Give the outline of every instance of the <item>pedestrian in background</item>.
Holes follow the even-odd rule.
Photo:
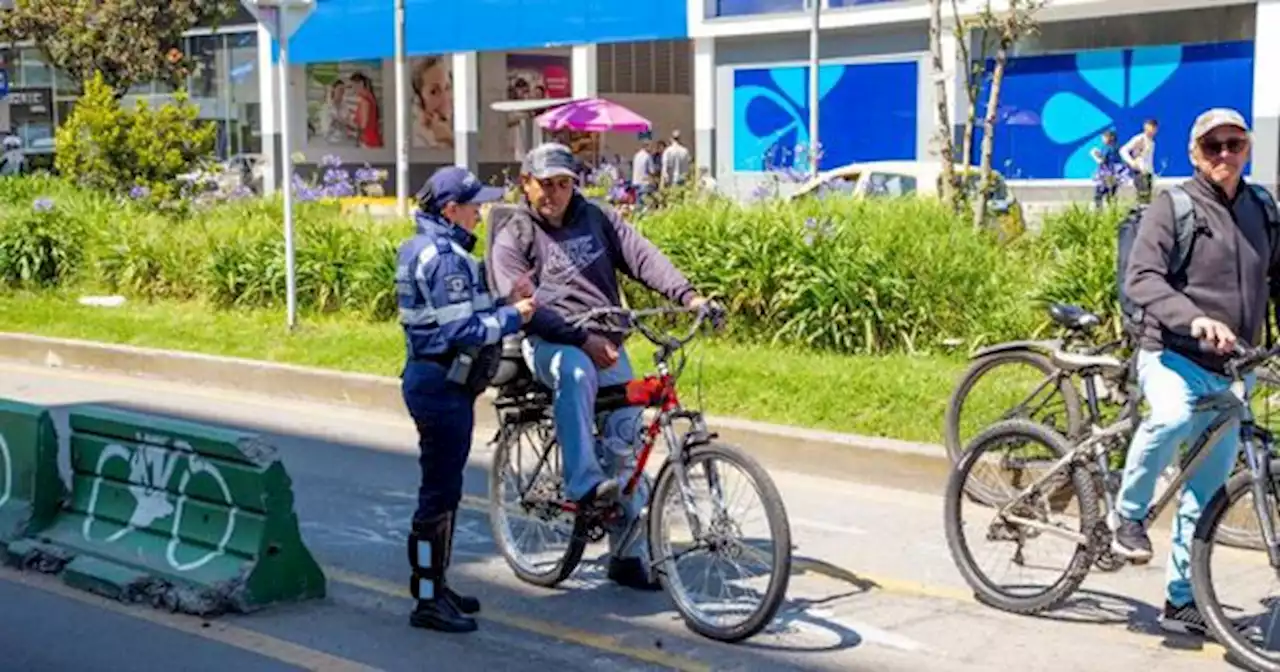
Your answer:
[[[505,193],[499,188],[485,187],[466,169],[454,166],[436,170],[420,192],[416,234],[400,247],[397,264],[396,286],[400,317],[406,340],[406,362],[402,377],[402,395],[419,433],[421,480],[418,502],[408,540],[408,553],[412,572],[411,593],[418,602],[409,620],[412,626],[450,632],[471,632],[478,626],[470,614],[480,611],[478,599],[456,593],[447,585],[446,572],[451,560],[452,541],[474,426],[474,406],[477,395],[485,389],[500,358],[501,338],[518,331],[533,314],[532,284],[525,277],[504,300],[493,301],[478,263],[471,255],[477,240],[474,231],[480,220],[480,204],[500,201]]]

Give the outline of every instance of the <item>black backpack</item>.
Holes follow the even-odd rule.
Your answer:
[[[1117,272],[1116,279],[1118,296],[1125,327],[1132,334],[1139,334],[1145,312],[1124,293],[1124,280],[1129,256],[1143,215],[1149,205],[1139,204],[1130,209],[1118,228]],[[1189,194],[1181,186],[1173,186],[1167,190],[1171,197],[1175,216],[1174,248],[1169,261],[1170,277],[1175,278],[1183,276],[1189,261],[1198,221],[1195,205]],[[1267,230],[1273,258],[1280,243],[1280,209],[1271,194],[1261,185],[1247,184],[1249,189],[1262,205],[1266,214]]]

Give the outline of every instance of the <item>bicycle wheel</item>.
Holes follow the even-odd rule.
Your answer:
[[[1218,539],[1223,523],[1233,513],[1244,507],[1253,512],[1252,475],[1248,470],[1236,474],[1215,494],[1201,515],[1192,544],[1190,574],[1195,602],[1215,639],[1232,655],[1253,670],[1270,672],[1280,670],[1280,582],[1265,553],[1227,547]],[[1271,464],[1272,481],[1267,504],[1273,526],[1280,527],[1280,511],[1277,506],[1277,495],[1280,491],[1280,459],[1272,459]],[[1258,588],[1271,584],[1270,595],[1258,598]],[[1255,608],[1261,612],[1254,616],[1233,614]],[[1253,597],[1245,597],[1242,591],[1248,591]]]
[[[946,449],[953,465],[960,460],[967,440],[966,431],[978,431],[994,422],[1016,418],[1031,419],[1048,425],[1068,437],[1077,437],[1083,434],[1085,422],[1078,393],[1070,377],[1062,374],[1047,356],[1028,350],[1012,350],[988,354],[974,361],[951,393],[945,417],[944,437]],[[991,419],[970,419],[967,423],[962,417],[962,412],[977,384],[984,379],[996,379],[992,393],[1001,395],[995,400],[982,403],[996,403],[998,416]],[[999,490],[994,483],[973,482],[966,485],[966,493],[979,502],[989,504],[997,500]],[[1005,397],[1009,397],[1012,407],[1005,408]],[[1023,379],[1029,379],[1031,386],[1022,385]],[[1025,371],[1015,373],[1019,367]]]
[[[1245,505],[1233,507],[1216,531],[1217,542],[1233,547],[1256,550],[1264,549],[1256,518],[1248,504],[1252,497],[1246,493]],[[1257,377],[1256,388],[1252,396],[1251,403],[1257,424],[1274,432],[1280,431],[1280,426],[1277,426],[1277,407],[1280,403],[1280,375],[1266,367],[1261,367],[1255,371]],[[1248,472],[1242,457],[1234,464],[1233,473]]]
[[[1093,541],[1104,527],[1094,480],[1088,468],[1067,463],[1052,471],[1056,463],[1072,449],[1064,437],[1043,425],[1025,420],[1007,420],[986,429],[972,441],[948,481],[945,504],[945,528],[949,549],[954,562],[980,602],[1005,611],[1022,614],[1035,614],[1060,606],[1084,581],[1100,545]],[[998,554],[1002,541],[1015,544],[1013,563],[1031,569],[1038,569],[1039,563],[1026,561],[1025,543],[1043,537],[1058,543],[1068,558],[1059,572],[1044,572],[1026,581],[1014,583],[999,582],[978,566],[976,556]],[[966,483],[972,472],[989,465],[1010,470],[1012,486],[993,504],[978,503],[965,496]],[[1029,486],[1052,472],[1048,479],[1025,497],[1009,513],[1065,532],[1082,534],[1087,543],[1065,539],[1045,530],[1001,519],[996,509],[1020,497]],[[971,538],[962,520],[966,505],[971,503],[984,522],[977,527],[986,538]],[[972,541],[993,542],[990,548],[971,548]],[[1050,523],[1049,516],[1063,514],[1065,522]],[[1062,491],[1070,491],[1070,499],[1060,507]],[[1037,466],[1039,473],[1024,473]],[[996,453],[1008,449],[1003,458]]]
[[[765,470],[749,455],[733,446],[713,443],[691,448],[684,461],[691,497],[687,502],[675,468],[669,464],[658,477],[651,505],[648,534],[660,581],[689,628],[702,636],[725,642],[736,642],[754,636],[771,622],[785,597],[789,581],[792,560],[789,524],[781,496]],[[727,466],[737,469],[763,505],[766,529],[773,543],[765,549],[761,539],[747,538],[745,522],[732,519],[725,504],[742,502],[742,494],[725,495]],[[733,577],[721,570],[714,575],[723,592],[727,588],[742,588],[741,596],[706,607],[697,606],[680,570],[687,568],[709,580],[713,576],[711,567],[687,559],[704,546],[714,560],[728,560],[736,571]],[[754,559],[769,570],[767,580],[743,574],[738,558]],[[690,539],[676,542],[667,525],[681,521],[690,524]],[[692,524],[686,506],[692,507],[700,524]]]
[[[564,510],[565,494],[560,452],[550,420],[503,426],[493,458],[490,473],[489,517],[493,537],[501,553],[518,578],[533,585],[552,587],[569,578],[581,561],[587,541],[585,526],[580,516]],[[563,538],[564,547],[541,554],[524,550],[520,544],[531,536],[540,543],[548,538]],[[517,533],[517,523],[529,523],[530,527]],[[532,536],[527,530],[538,530]]]

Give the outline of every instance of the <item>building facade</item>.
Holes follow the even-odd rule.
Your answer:
[[[1155,168],[1166,179],[1189,176],[1188,133],[1195,116],[1211,105],[1238,108],[1254,126],[1256,139],[1250,172],[1253,179],[1275,187],[1280,171],[1280,91],[1263,75],[1280,65],[1280,0],[1053,0],[1039,14],[1041,30],[1015,46],[999,100],[993,164],[1010,178],[1014,189],[1030,201],[1088,197],[1092,164],[1089,154],[1105,129],[1115,130],[1121,142],[1141,131],[1144,119],[1160,121]],[[722,187],[746,195],[765,177],[761,170],[791,148],[808,143],[808,66],[811,13],[803,0],[693,0],[689,9],[689,33],[695,44],[695,109],[698,161],[716,174]],[[827,0],[821,15],[820,129],[824,170],[857,161],[937,158],[933,143],[936,87],[930,68],[927,3],[913,0]],[[966,103],[961,46],[948,26],[943,42],[944,60],[958,65],[944,81],[955,126]],[[969,50],[974,59],[981,58],[980,40],[970,35]],[[979,1],[959,2],[962,15],[973,11]],[[944,3],[944,21],[954,26],[950,3]],[[984,89],[978,111],[986,111]]]
[[[408,0],[406,28],[410,183],[416,185],[436,166],[460,162],[490,179],[513,167],[532,139],[521,124],[553,101],[601,94],[650,117],[659,138],[679,128],[692,141],[695,157],[729,193],[748,194],[808,138],[808,67],[811,15],[806,0],[648,0],[643,3],[562,2],[462,3],[453,0]],[[1185,137],[1196,114],[1213,105],[1237,107],[1255,127],[1252,179],[1273,186],[1280,182],[1280,87],[1269,86],[1264,73],[1280,71],[1280,0],[1053,0],[1039,15],[1041,31],[1015,45],[998,108],[994,163],[1029,200],[1079,198],[1089,192],[1090,152],[1106,128],[1127,139],[1150,117],[1160,121],[1155,166],[1169,180],[1190,174]],[[824,0],[821,16],[820,129],[824,169],[861,161],[937,158],[933,142],[936,87],[931,75],[925,0]],[[304,170],[329,156],[386,169],[395,190],[396,79],[392,3],[367,0],[324,0],[290,42],[289,92],[291,133]],[[279,170],[279,52],[268,35],[243,14],[224,26],[191,31],[185,47],[201,64],[186,83],[204,118],[219,124],[219,154],[260,154]],[[38,152],[51,148],[53,128],[72,110],[80,87],[45,64],[35,48],[19,45],[1,51],[13,87],[0,118]],[[956,128],[966,107],[963,54],[981,58],[980,39],[959,41],[949,28],[943,38],[944,59],[951,68],[943,82]],[[600,154],[627,160],[641,139],[633,134],[605,134]],[[171,91],[143,85],[132,94],[163,100]],[[959,0],[962,16],[984,0]],[[590,138],[570,138],[592,154]],[[950,1],[943,14],[953,22]]]

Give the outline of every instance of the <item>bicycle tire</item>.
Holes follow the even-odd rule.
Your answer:
[[[489,517],[492,537],[508,565],[519,579],[527,583],[542,587],[555,587],[571,576],[581,562],[587,542],[582,516],[575,516],[573,531],[564,553],[558,562],[545,572],[536,572],[523,567],[517,557],[517,553],[511,546],[511,540],[505,524],[507,513],[503,506],[501,492],[502,476],[512,444],[519,445],[515,440],[529,427],[536,427],[537,423],[529,423],[516,426],[514,430],[506,428],[502,431],[492,459],[489,477]],[[554,437],[547,450],[559,450],[558,442]]]
[[[1037,614],[1058,607],[1077,590],[1088,574],[1095,558],[1096,550],[1092,542],[1078,547],[1062,576],[1045,591],[1031,596],[1010,595],[991,582],[975,566],[973,557],[966,545],[960,518],[960,506],[964,493],[965,478],[989,446],[1011,438],[1026,438],[1052,450],[1057,459],[1073,450],[1067,439],[1057,432],[1041,424],[1020,419],[998,422],[979,434],[966,448],[964,455],[949,477],[945,498],[945,531],[948,545],[953,561],[979,602],[1000,610],[1023,615]],[[1079,531],[1091,539],[1102,522],[1099,500],[1093,476],[1085,466],[1072,466],[1070,470],[1072,496],[1078,500],[1081,515]]]
[[[1247,645],[1244,636],[1232,626],[1212,586],[1212,567],[1211,562],[1216,533],[1221,519],[1236,501],[1251,491],[1252,474],[1246,470],[1231,477],[1214,495],[1203,511],[1197,524],[1192,544],[1190,573],[1194,599],[1214,638],[1235,658],[1256,672],[1275,672],[1280,670],[1280,657],[1269,659],[1260,655]],[[1280,459],[1271,459],[1272,491],[1280,494],[1276,480],[1280,470]]]
[[[658,579],[688,627],[697,634],[720,642],[735,643],[756,635],[772,621],[785,598],[789,583],[792,560],[792,546],[789,522],[781,496],[766,470],[749,454],[736,447],[720,443],[708,443],[691,449],[685,458],[687,464],[692,465],[704,459],[719,459],[741,468],[753,482],[764,505],[771,533],[774,537],[773,556],[773,572],[760,606],[743,623],[730,627],[719,627],[699,620],[689,606],[681,600],[672,586],[669,576],[675,562],[668,557],[657,565]],[[649,544],[651,552],[666,547],[661,541],[665,510],[659,503],[665,502],[669,489],[678,488],[673,469],[667,468],[662,471],[654,488],[649,515]]]
[[[1264,550],[1259,530],[1254,527],[1243,528],[1224,524],[1216,532],[1216,538],[1219,543],[1238,548],[1253,550]],[[1274,371],[1266,367],[1260,367],[1255,370],[1256,384],[1253,396],[1256,400],[1260,396],[1262,388],[1271,387],[1280,393],[1280,376]],[[1232,476],[1243,471],[1248,473],[1242,455],[1233,463]],[[1256,524],[1255,518],[1249,518],[1250,524]]]
[[[964,443],[960,435],[961,429],[960,417],[962,408],[974,386],[983,376],[999,366],[1010,364],[1025,364],[1037,369],[1048,379],[1058,374],[1059,370],[1046,355],[1027,349],[996,352],[975,359],[957,384],[949,398],[944,423],[944,442],[949,458],[954,466],[964,454]],[[1085,431],[1085,422],[1080,397],[1072,382],[1072,377],[1062,377],[1058,384],[1058,391],[1063,397],[1066,409],[1068,434],[1072,437],[1079,437]],[[968,484],[965,492],[978,503],[989,505],[998,500],[999,495],[990,487],[980,483]]]

